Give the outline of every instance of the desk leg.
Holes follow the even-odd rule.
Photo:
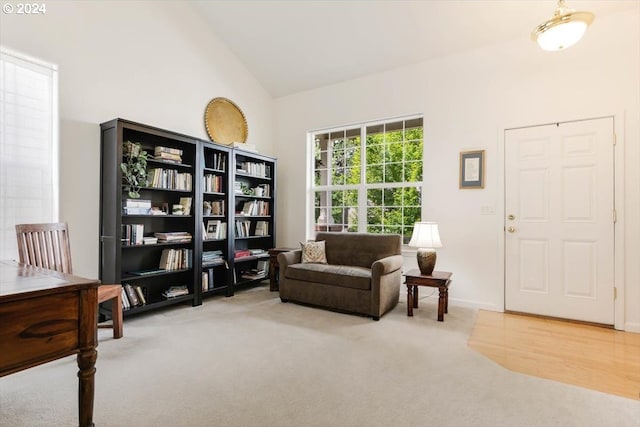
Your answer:
[[[81,293],[80,304],[79,347],[79,352],[77,356],[79,387],[78,400],[79,398],[79,423],[80,427],[93,427],[94,390],[95,370],[95,365],[97,357],[97,311],[98,307],[97,300],[97,288],[91,288]]]
[[[408,284],[406,284],[407,288],[407,315],[409,316],[413,316],[413,308],[414,300],[413,291],[416,287],[412,285]]]
[[[440,287],[439,288],[439,292],[438,313],[438,321],[443,321],[444,317],[445,307],[446,296],[447,288],[442,286]]]

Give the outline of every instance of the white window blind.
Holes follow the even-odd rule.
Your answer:
[[[0,259],[18,259],[15,229],[15,223],[30,223],[53,222],[58,221],[58,126],[57,71],[55,66],[25,56],[0,46]]]

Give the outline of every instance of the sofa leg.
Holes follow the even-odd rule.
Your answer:
[[[380,317],[378,316],[372,316],[372,319],[375,321],[379,321],[380,319]]]
[[[285,298],[281,297],[281,301],[284,303],[290,302],[289,301],[289,300]]]

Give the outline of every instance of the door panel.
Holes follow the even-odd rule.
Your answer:
[[[505,134],[505,205],[507,217],[505,223],[505,309],[510,310],[613,325],[614,317],[613,288],[614,284],[613,163],[613,118],[583,121],[509,130]]]

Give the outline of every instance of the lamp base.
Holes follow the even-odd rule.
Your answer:
[[[423,275],[431,275],[434,269],[436,261],[436,253],[435,249],[427,248],[421,248],[417,250],[417,260],[420,271]]]

